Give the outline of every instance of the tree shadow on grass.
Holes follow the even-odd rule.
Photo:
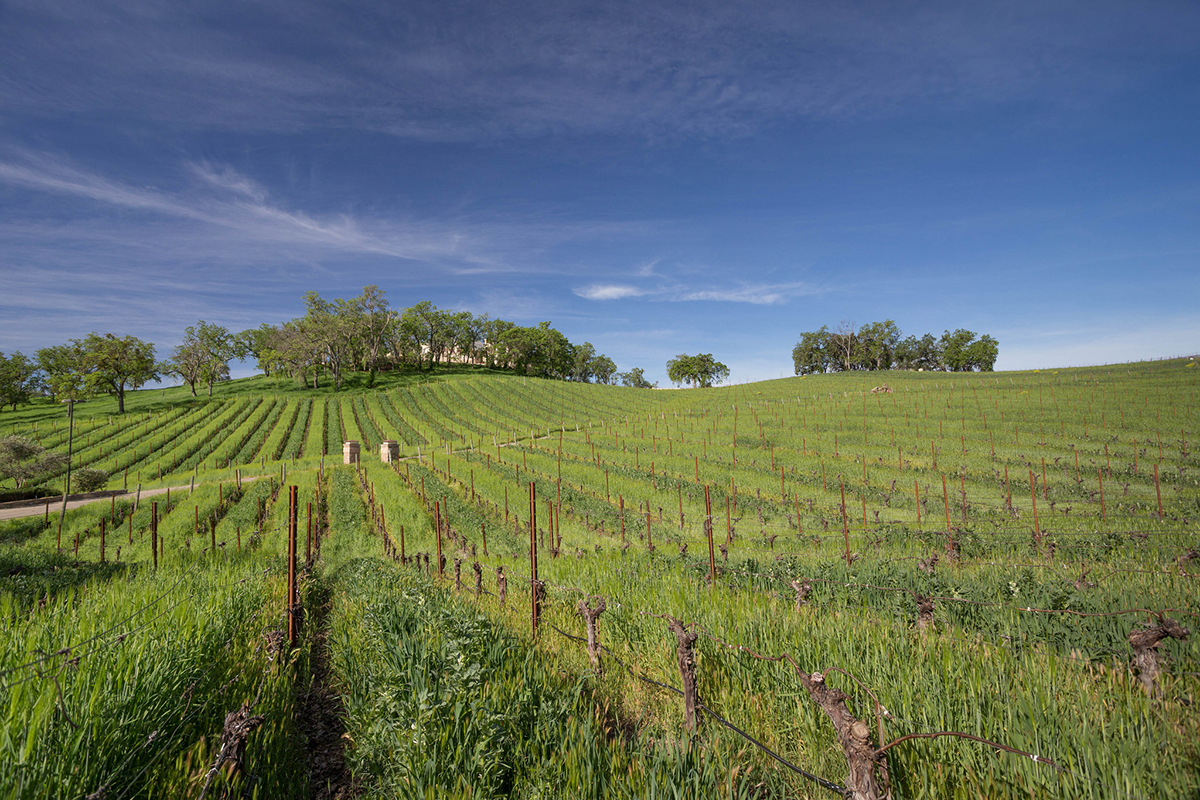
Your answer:
[[[25,610],[37,604],[53,600],[60,594],[88,584],[103,583],[126,574],[130,566],[126,563],[105,562],[101,563],[76,560],[70,553],[58,553],[14,547],[0,547],[0,593],[7,593],[11,595],[17,608]]]
[[[42,515],[17,518],[0,522],[0,545],[18,545],[23,544],[31,540],[47,529]]]

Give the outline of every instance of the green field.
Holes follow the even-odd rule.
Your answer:
[[[11,797],[325,796],[328,783],[371,797],[832,797],[851,780],[846,743],[875,755],[870,771],[896,798],[991,797],[1132,798],[1200,796],[1200,644],[1193,630],[1200,615],[1200,366],[1181,360],[1102,367],[988,374],[881,372],[811,376],[714,389],[658,391],[530,379],[463,369],[432,380],[384,374],[372,391],[353,375],[340,393],[260,378],[222,383],[211,401],[181,388],[130,393],[123,416],[105,399],[77,406],[72,466],[105,468],[118,498],[67,512],[0,522],[0,779]],[[299,486],[301,564],[310,508],[321,546],[300,578],[300,637],[293,649],[280,639],[285,622],[288,485]],[[0,435],[19,433],[66,452],[63,408],[38,403],[0,416]],[[226,715],[243,706],[263,719],[242,739],[242,763],[214,770]],[[699,703],[694,726],[686,724],[679,644],[668,617],[689,630]],[[543,603],[536,637],[531,625],[531,482]],[[589,658],[580,600],[607,604],[596,625],[599,667]],[[343,439],[361,442],[362,464],[341,467]],[[398,441],[400,461],[380,463],[381,440]],[[1136,663],[1133,644],[1161,632]],[[157,508],[158,563],[151,548],[153,508]],[[137,500],[137,487],[173,492]]]

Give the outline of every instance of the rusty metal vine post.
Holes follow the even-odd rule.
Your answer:
[[[1161,490],[1159,481],[1158,468],[1157,462],[1154,466],[1154,479],[1157,498],[1158,510],[1158,514],[1160,521],[1164,519],[1164,515]]]
[[[1041,553],[1041,535],[1037,512],[1036,495],[1036,481],[1032,470],[1030,468],[1029,475],[1034,525],[1034,541],[1039,554]]]
[[[540,589],[538,577],[538,555],[536,529],[537,525],[536,520],[537,511],[535,483],[531,480],[529,484],[529,522],[530,544],[531,594],[531,627],[533,638],[537,639],[540,611]]]
[[[726,497],[726,548],[730,547],[732,543],[732,526],[731,521],[730,498],[728,494]]]
[[[297,628],[295,616],[296,594],[296,563],[298,516],[298,487],[292,484],[289,488],[288,570],[287,581],[287,598],[286,602],[288,637],[290,647],[295,647],[297,642]]]
[[[152,501],[151,506],[151,519],[150,523],[153,560],[153,566],[157,570],[158,562],[158,539],[157,522],[158,518],[157,511],[157,501]]]
[[[313,522],[312,514],[313,512],[313,506],[312,502],[307,502],[307,528],[305,546],[305,559],[306,567],[311,568],[312,564],[312,554]]]
[[[839,478],[841,494],[841,511],[843,523],[843,528],[845,551],[844,557],[847,565],[851,565],[851,558],[849,538],[849,530],[845,498],[844,482]]]
[[[436,538],[436,553],[438,577],[442,578],[442,525],[440,505],[435,502],[434,506],[435,516]]]
[[[710,586],[715,587],[716,584],[712,513],[709,485],[704,486],[706,514],[704,524],[708,545],[708,550],[710,561],[710,577],[709,575]]]
[[[679,527],[681,531],[684,529],[685,522],[682,498],[682,484],[677,485],[679,505]]]
[[[619,516],[622,545],[626,543],[626,538],[623,495],[619,495]]]
[[[646,500],[646,542],[648,551],[653,552],[654,547],[653,547],[651,527],[651,512],[649,500]]]
[[[953,553],[954,549],[954,545],[948,499],[948,488],[945,474],[942,474],[945,512],[946,519],[947,549],[947,553]]]

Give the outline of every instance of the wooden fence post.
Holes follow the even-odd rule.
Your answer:
[[[1172,619],[1160,614],[1158,618],[1160,624],[1156,626],[1139,628],[1130,633],[1129,640],[1135,655],[1135,663],[1139,670],[1139,678],[1146,692],[1152,696],[1156,694],[1156,682],[1159,671],[1158,649],[1165,638],[1185,640],[1191,632]]]
[[[811,583],[807,580],[802,581],[792,580],[789,585],[796,591],[795,603],[795,607],[798,612],[807,601],[807,596],[811,593],[812,589]]]
[[[587,628],[587,646],[589,657],[598,674],[602,673],[602,667],[599,656],[599,649],[596,635],[597,621],[599,617],[606,609],[606,604],[604,598],[600,596],[594,596],[590,599],[596,601],[594,605],[583,599],[579,600],[577,606],[578,612],[585,620]]]
[[[698,633],[686,629],[681,621],[672,617],[667,617],[668,626],[677,638],[677,659],[682,681],[685,706],[685,728],[690,732],[694,732],[697,726],[696,713],[697,694],[694,644],[698,637]]]
[[[933,627],[933,615],[935,604],[931,598],[918,594],[914,594],[918,612],[917,628],[922,634]]]
[[[808,674],[796,667],[797,676],[806,689],[811,699],[818,704],[831,720],[835,728],[838,743],[842,748],[848,763],[849,773],[846,783],[847,797],[857,800],[880,800],[886,796],[887,772],[886,763],[871,742],[870,725],[852,715],[845,705],[845,700],[850,697],[840,690],[827,685],[821,672]],[[877,770],[882,772],[882,782],[876,775]]]

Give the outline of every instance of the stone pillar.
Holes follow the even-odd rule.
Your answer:
[[[385,440],[381,443],[379,453],[382,463],[390,463],[399,459],[399,443],[395,440]]]
[[[343,448],[343,463],[348,465],[351,464],[358,464],[360,460],[360,443],[354,440],[344,441]]]

